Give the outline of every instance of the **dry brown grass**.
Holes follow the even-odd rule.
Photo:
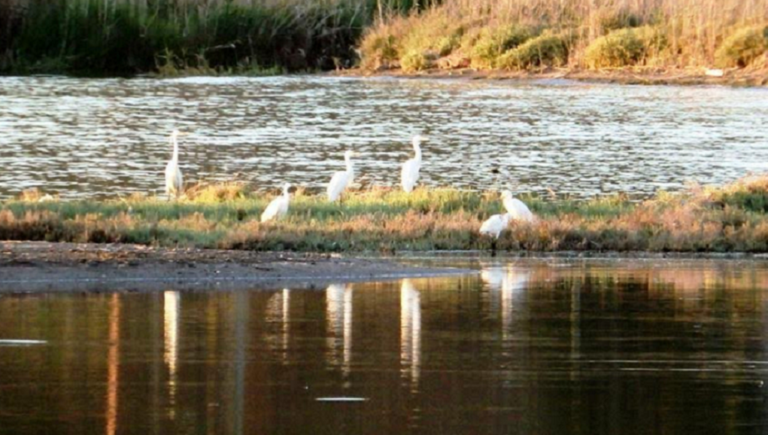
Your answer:
[[[405,16],[394,15],[378,22],[368,30],[362,41],[363,67],[369,69],[396,66],[406,54],[412,58],[423,52],[435,53],[438,46],[450,47],[438,54],[443,58],[435,63],[443,67],[466,66],[470,61],[475,68],[495,68],[494,60],[521,43],[505,45],[494,41],[495,35],[513,27],[530,29],[532,38],[548,29],[551,33],[572,35],[567,45],[569,67],[585,66],[588,47],[610,33],[636,27],[651,26],[663,42],[663,47],[629,47],[633,51],[622,64],[658,66],[676,68],[714,66],[716,52],[726,39],[746,28],[753,29],[744,45],[753,50],[761,44],[756,39],[760,29],[768,24],[768,0],[578,0],[565,2],[550,0],[445,0],[443,4],[421,14]],[[745,59],[732,53],[738,66],[759,57],[751,53]],[[614,66],[616,62],[598,62],[592,56],[591,64]]]

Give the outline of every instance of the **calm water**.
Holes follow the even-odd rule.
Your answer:
[[[400,164],[410,156],[409,136],[424,132],[434,139],[424,150],[423,182],[429,185],[474,189],[514,187],[521,191],[545,192],[547,188],[581,197],[620,191],[642,196],[658,189],[679,189],[684,182],[723,183],[751,171],[765,171],[768,154],[768,90],[709,87],[655,87],[584,84],[565,81],[534,82],[443,80],[364,79],[292,76],[269,78],[234,78],[140,79],[0,78],[0,196],[8,196],[33,187],[68,197],[136,192],[160,192],[163,168],[171,153],[166,137],[175,126],[192,134],[182,139],[181,166],[189,181],[229,179],[236,174],[265,188],[290,183],[318,188],[328,181],[332,172],[343,168],[342,152],[350,147],[364,153],[357,162],[360,183],[394,185],[398,182]]]
[[[331,286],[322,291],[294,290],[193,293],[166,292],[158,293],[7,295],[0,297],[0,339],[44,340],[36,344],[22,345],[0,341],[0,433],[145,434],[192,433],[395,434],[399,433],[534,434],[766,433],[768,425],[768,264],[761,262],[656,262],[636,260],[621,262],[545,260],[511,264],[485,262],[481,274],[462,277]]]

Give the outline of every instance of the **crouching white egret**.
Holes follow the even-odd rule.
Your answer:
[[[347,170],[336,172],[333,176],[327,188],[327,193],[329,201],[333,202],[339,199],[346,188],[354,182],[354,171],[353,164],[350,157],[360,154],[353,151],[349,150],[345,152],[344,157]]]
[[[500,236],[500,235],[507,227],[511,218],[511,214],[507,213],[505,214],[499,214],[493,215],[484,222],[481,226],[479,231],[481,234],[490,236],[497,240]]]
[[[511,214],[508,213],[502,214],[493,215],[482,224],[479,231],[481,235],[485,235],[493,237],[491,248],[493,254],[495,257],[496,244],[501,234],[507,227],[511,218]]]
[[[286,215],[288,211],[290,199],[290,195],[289,190],[291,186],[288,182],[283,186],[283,194],[273,199],[262,214],[261,217],[261,223],[272,220],[276,220],[280,219]]]
[[[419,179],[419,173],[422,161],[421,143],[428,141],[428,138],[418,135],[413,137],[412,142],[415,154],[414,158],[408,160],[403,164],[402,171],[401,182],[403,190],[407,193],[411,193]]]
[[[523,202],[518,199],[514,198],[510,191],[504,191],[501,196],[504,207],[509,215],[511,220],[520,221],[529,223],[534,222],[535,218],[533,214],[527,206]]]
[[[175,129],[170,136],[170,143],[173,147],[173,152],[171,160],[168,163],[165,170],[165,182],[166,180],[165,191],[170,201],[172,193],[178,200],[183,190],[183,179],[181,171],[179,167],[179,148],[177,138],[183,134]]]

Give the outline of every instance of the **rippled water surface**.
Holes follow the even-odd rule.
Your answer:
[[[568,261],[552,259],[511,263],[470,261],[462,266],[483,267],[480,275],[383,283],[339,284],[316,290],[287,289],[197,293],[142,293],[5,295],[0,299],[0,433],[140,433],[145,434],[198,433],[395,434],[399,433],[534,434],[617,434],[766,433],[768,426],[768,265],[749,262]]]
[[[434,139],[424,150],[423,182],[429,185],[474,189],[516,187],[521,191],[543,192],[547,189],[579,196],[621,191],[643,196],[660,188],[677,189],[687,180],[718,184],[753,171],[764,171],[768,157],[768,92],[764,89],[600,85],[560,81],[535,82],[446,80],[370,79],[289,76],[269,78],[226,78],[142,79],[0,78],[0,195],[10,196],[33,186],[68,197],[136,192],[160,192],[163,171],[171,152],[166,137],[175,126],[192,134],[182,139],[181,166],[190,182],[239,176],[267,189],[287,181],[316,188],[326,183],[333,171],[343,169],[342,152],[350,147],[364,152],[356,164],[361,184],[398,184],[399,165],[411,155],[409,136],[425,132]]]

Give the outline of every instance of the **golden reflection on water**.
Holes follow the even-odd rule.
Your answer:
[[[107,358],[107,395],[106,418],[106,435],[115,435],[117,430],[118,412],[119,370],[120,363],[119,358],[120,324],[120,302],[118,294],[113,294],[110,299],[109,306],[109,348]]]

